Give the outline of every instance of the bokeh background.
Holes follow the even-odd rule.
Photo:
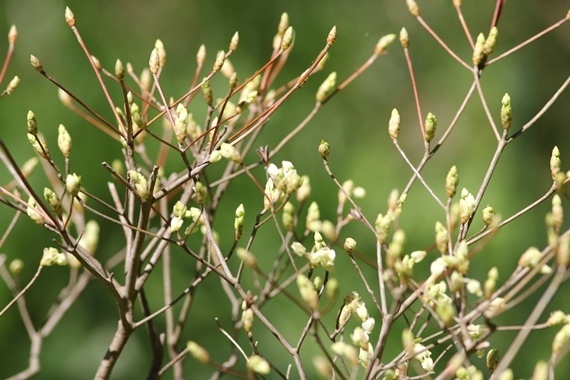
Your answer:
[[[335,24],[339,33],[325,72],[317,74],[272,117],[258,145],[274,145],[312,109],[317,87],[330,71],[337,71],[340,83],[370,56],[379,37],[406,27],[411,38],[411,50],[424,116],[429,111],[437,116],[440,127],[437,140],[454,115],[471,83],[472,75],[447,55],[408,13],[404,0],[267,1],[257,0],[243,2],[166,0],[117,1],[1,0],[0,5],[0,33],[7,33],[11,23],[20,31],[15,54],[6,78],[18,75],[22,82],[14,95],[0,99],[0,138],[8,145],[19,164],[34,154],[26,139],[26,112],[33,109],[43,133],[54,146],[59,123],[66,125],[73,138],[74,170],[83,175],[85,186],[103,193],[110,178],[99,163],[120,157],[119,148],[60,104],[55,87],[29,66],[29,55],[34,54],[41,60],[46,71],[102,114],[111,115],[89,65],[63,17],[65,6],[71,6],[86,44],[104,67],[112,70],[116,58],[132,63],[138,73],[145,66],[156,39],[161,38],[169,55],[161,85],[176,98],[187,89],[194,72],[196,51],[203,42],[209,51],[207,63],[212,64],[216,50],[225,49],[235,30],[240,32],[240,48],[231,58],[240,78],[245,78],[266,61],[281,13],[287,11],[296,33],[295,48],[278,82],[284,83],[305,70],[324,45],[328,31]],[[386,200],[392,188],[402,189],[410,177],[410,170],[393,147],[386,131],[391,108],[398,108],[402,118],[400,143],[415,164],[423,154],[409,77],[401,48],[396,44],[366,72],[330,102],[277,158],[291,160],[301,174],[310,174],[314,198],[319,201],[323,218],[334,219],[336,190],[324,170],[315,149],[322,138],[332,145],[330,164],[339,180],[351,179],[369,191],[360,206],[371,221],[386,208]],[[567,90],[532,129],[506,150],[483,201],[506,218],[542,195],[550,187],[549,156],[554,145],[560,148],[565,169],[570,145],[570,96]],[[497,123],[502,94],[510,93],[514,111],[513,131],[531,119],[566,79],[570,66],[570,35],[567,24],[484,71],[482,85]],[[40,378],[78,379],[91,377],[115,329],[116,309],[101,285],[93,283],[44,344]],[[444,194],[444,178],[452,164],[459,168],[460,185],[476,193],[495,148],[494,138],[477,97],[473,98],[445,146],[423,172],[441,198]],[[544,216],[550,205],[543,204],[506,227],[472,263],[472,276],[481,278],[491,266],[499,266],[503,281],[528,245],[545,245]],[[564,17],[570,2],[520,0],[507,3],[499,27],[500,34],[496,54],[502,53]],[[443,219],[443,213],[419,185],[410,192],[402,217],[402,225],[408,232],[407,250],[424,249],[433,242],[434,221]],[[219,303],[219,286],[213,283],[209,291],[199,292],[196,302],[202,305],[186,328],[186,338],[196,340],[223,358],[230,348],[215,328],[214,318],[228,311]],[[0,378],[25,368],[29,343],[15,307],[0,319]],[[22,280],[31,279],[44,246],[53,245],[49,233],[23,219],[0,251],[12,259],[20,256],[27,264]],[[423,18],[467,62],[472,54],[450,1],[420,1]],[[26,296],[37,324],[68,278],[65,268],[47,269]],[[133,337],[115,370],[114,378],[141,378],[147,372],[149,351],[144,332]],[[532,336],[513,366],[517,377],[529,377],[537,359],[547,359],[554,330]],[[464,14],[473,35],[488,32],[495,1],[464,1]],[[231,211],[242,201],[248,210],[258,210],[262,199],[237,186],[231,187],[225,207]],[[97,255],[109,256],[120,247],[120,235],[101,220],[103,237]],[[289,332],[287,304],[268,304],[277,324]],[[359,242],[360,253],[373,256],[373,241],[358,227],[350,229]],[[269,232],[258,240],[258,251],[275,252],[276,235]],[[519,311],[497,319],[497,323],[522,324],[528,313]],[[515,334],[499,334],[490,341],[503,352]],[[569,311],[565,287],[552,306]],[[0,228],[5,229],[13,214],[10,210],[0,207]],[[12,299],[4,284],[0,284],[0,306]],[[187,369],[200,379],[202,366],[188,360]],[[31,180],[40,190],[47,182],[39,171]],[[0,166],[0,184],[11,180],[6,169]],[[401,350],[397,333],[388,353]],[[570,377],[570,365],[561,364],[560,374]],[[341,282],[341,295],[352,290],[350,284]],[[6,39],[0,40],[0,53],[6,50]],[[157,291],[156,306],[160,306],[160,287]],[[530,298],[528,311],[537,298]]]

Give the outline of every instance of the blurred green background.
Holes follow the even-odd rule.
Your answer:
[[[324,73],[317,74],[274,115],[257,145],[274,145],[312,110],[316,89],[330,71],[337,71],[340,83],[370,56],[379,37],[407,27],[424,116],[429,112],[436,114],[440,126],[436,141],[452,119],[472,81],[471,74],[449,57],[408,12],[403,0],[364,1],[197,1],[169,0],[115,1],[1,0],[0,5],[0,33],[7,33],[11,24],[16,24],[20,37],[3,86],[16,74],[22,79],[16,93],[0,100],[0,135],[20,164],[34,154],[26,139],[26,112],[33,109],[42,131],[55,150],[58,123],[64,124],[73,137],[73,169],[83,175],[85,186],[104,194],[109,176],[100,164],[120,156],[119,148],[60,104],[55,87],[29,66],[30,53],[40,58],[46,71],[107,118],[111,114],[79,45],[63,19],[65,6],[72,8],[85,43],[106,69],[112,70],[116,58],[132,63],[137,73],[146,66],[156,38],[163,40],[169,58],[161,82],[167,94],[177,97],[188,88],[195,69],[195,53],[202,42],[208,50],[207,66],[212,64],[216,51],[226,48],[235,30],[240,32],[240,47],[231,59],[241,79],[246,78],[268,59],[280,14],[287,11],[296,33],[295,48],[277,83],[283,84],[305,70],[324,45],[328,31],[335,24],[339,33]],[[310,174],[314,199],[319,201],[323,219],[335,217],[336,188],[323,169],[315,147],[324,138],[332,145],[330,163],[339,181],[351,179],[369,191],[360,206],[371,221],[378,212],[385,212],[387,196],[393,188],[402,189],[410,177],[410,170],[393,147],[386,130],[391,109],[397,107],[403,119],[399,142],[414,163],[419,162],[423,147],[419,132],[409,77],[401,47],[397,43],[366,72],[333,99],[275,160],[290,159],[301,174]],[[560,147],[564,169],[570,143],[570,96],[567,90],[532,129],[506,150],[483,201],[506,218],[542,195],[550,187],[549,157],[554,144]],[[567,24],[485,70],[482,81],[485,94],[497,123],[502,94],[510,93],[514,111],[513,131],[519,128],[537,113],[568,76],[570,57],[570,34]],[[99,284],[92,284],[44,344],[40,378],[89,378],[106,349],[116,325],[116,307]],[[476,193],[495,148],[494,138],[477,97],[473,98],[446,144],[426,168],[423,175],[443,198],[445,174],[453,164],[459,167],[460,185]],[[545,246],[544,215],[549,208],[548,201],[506,227],[472,263],[472,276],[481,278],[491,266],[499,266],[502,282],[514,268],[519,255],[530,245]],[[568,1],[541,2],[521,0],[507,3],[500,22],[496,56],[563,18],[568,10]],[[434,222],[445,217],[421,186],[416,186],[410,193],[400,222],[408,232],[407,250],[425,249],[433,240]],[[203,305],[188,324],[184,338],[199,341],[222,361],[229,347],[216,329],[213,317],[223,318],[228,309],[215,297],[220,285],[211,279],[210,292],[199,292],[197,302]],[[24,217],[0,251],[11,259],[20,256],[26,263],[23,282],[32,277],[44,246],[53,245],[50,235]],[[0,319],[0,378],[25,368],[29,343],[15,307]],[[422,17],[468,63],[472,54],[450,1],[421,1]],[[66,283],[67,269],[50,267],[26,295],[34,320],[38,324],[57,294],[57,289]],[[129,344],[114,373],[114,378],[141,378],[146,373],[150,350],[143,330]],[[516,376],[528,378],[537,359],[547,359],[554,330],[532,336],[513,366]],[[488,33],[495,1],[464,1],[463,11],[474,39],[478,32]],[[223,207],[230,212],[242,201],[250,211],[246,231],[251,227],[253,214],[261,205],[261,197],[248,198],[251,191],[232,186]],[[103,237],[97,254],[107,258],[120,247],[120,237],[111,225],[102,222]],[[283,311],[289,304],[270,303],[266,309],[288,334],[296,331]],[[362,253],[373,257],[373,243],[360,227],[350,227]],[[267,229],[256,245],[258,251],[276,252],[276,236]],[[497,323],[521,324],[527,315],[520,311],[497,319]],[[504,352],[514,334],[495,335],[491,342]],[[0,228],[5,229],[13,212],[0,207]],[[200,379],[202,367],[189,360],[186,369]],[[4,283],[0,287],[0,306],[12,299]],[[40,190],[48,183],[39,171],[31,181]],[[563,291],[555,300],[556,308],[569,309]],[[0,184],[11,180],[5,168],[0,166]],[[388,352],[394,354],[400,350],[398,334]],[[354,290],[341,281],[341,295]],[[274,345],[273,338],[257,336],[263,343]],[[348,262],[339,249],[339,268]],[[159,307],[161,290],[157,286],[155,307]],[[1,39],[0,52],[6,51],[6,39]],[[570,377],[568,364],[560,373]],[[240,182],[250,190],[250,181]],[[529,309],[537,299],[529,299]]]

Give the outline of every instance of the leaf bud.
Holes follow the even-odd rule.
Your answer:
[[[330,152],[330,146],[327,141],[322,140],[320,144],[319,143],[318,151],[320,155],[323,159],[326,159]]]
[[[65,13],[65,20],[69,27],[74,27],[75,25],[75,17],[73,13],[68,6],[67,8],[66,6]]]
[[[67,175],[66,180],[66,189],[70,194],[73,197],[77,196],[79,192],[81,185],[81,177],[74,173],[71,173]]]
[[[37,123],[37,121],[35,117],[35,115],[30,109],[27,114],[27,125],[28,133],[34,135],[36,135],[38,130]]]
[[[377,56],[385,54],[386,50],[392,43],[396,38],[396,34],[389,34],[381,37],[375,46],[374,51],[374,52]]]
[[[67,158],[70,156],[70,152],[72,144],[72,141],[70,136],[67,130],[63,124],[60,124],[58,128],[58,141],[57,139],[58,147],[65,158]]]
[[[409,36],[407,30],[403,27],[400,32],[399,37],[400,42],[402,47],[404,48],[408,48],[409,46],[410,41],[409,40]]]
[[[223,66],[225,59],[225,52],[222,50],[221,50],[217,53],[216,58],[213,67],[213,71],[217,72],[221,70]]]
[[[318,308],[318,301],[319,303],[318,294],[313,283],[303,274],[298,274],[296,282],[300,292],[300,294],[305,303],[309,306],[310,309],[315,310]]]
[[[484,46],[484,52],[486,56],[489,56],[493,51],[497,41],[498,34],[498,30],[496,26],[494,26],[491,30],[489,34],[489,35],[485,41]]]
[[[244,224],[245,220],[245,209],[242,203],[236,208],[235,212],[234,225],[234,238],[236,241],[240,239],[243,233]]]
[[[252,371],[256,373],[258,373],[262,375],[266,375],[270,373],[271,368],[267,360],[262,357],[258,355],[253,355],[248,359],[247,364],[247,368]]]
[[[474,197],[468,190],[464,188],[461,193],[461,197],[459,203],[459,208],[460,220],[462,224],[467,223],[472,216],[475,210],[476,206],[476,202]]]
[[[560,152],[557,146],[555,146],[552,151],[551,157],[550,160],[550,166],[552,179],[555,180],[556,178],[557,172],[558,174],[561,170],[561,165]]]
[[[23,270],[24,266],[24,264],[23,260],[19,259],[15,259],[10,262],[8,269],[13,276],[19,276]]]
[[[457,187],[459,182],[459,178],[457,169],[455,165],[449,170],[449,171],[446,177],[446,181],[445,185],[447,196],[450,198],[454,197],[456,193]]]
[[[415,0],[406,0],[409,12],[415,17],[418,17],[420,14],[419,6],[417,4]]]
[[[400,116],[398,111],[395,107],[392,111],[391,116],[389,122],[389,133],[390,137],[394,140],[398,138],[400,126]]]
[[[294,30],[290,25],[286,30],[283,36],[281,41],[280,48],[284,51],[288,49],[291,45],[293,41],[295,35]]]
[[[62,205],[60,200],[56,193],[52,190],[46,187],[44,189],[44,197],[48,203],[50,207],[57,216],[61,216],[63,211]]]
[[[485,51],[485,41],[486,41],[485,37],[483,33],[480,33],[477,38],[476,41],[473,53],[472,60],[473,64],[478,67],[484,62],[486,58]]]
[[[327,37],[327,45],[329,46],[333,45],[336,40],[337,36],[337,30],[336,26],[333,26],[329,32],[328,36]]]
[[[17,76],[14,76],[12,80],[9,83],[6,89],[6,94],[10,95],[15,91],[19,84],[20,80],[21,79]]]
[[[13,45],[17,41],[18,35],[17,29],[15,25],[12,25],[10,28],[8,35],[8,42]]]
[[[43,67],[40,60],[36,57],[37,56],[32,55],[30,57],[30,62],[32,66],[36,71],[41,72],[43,73],[44,71]]]
[[[437,121],[435,115],[434,116],[431,112],[427,115],[424,126],[425,128],[425,142],[429,142],[434,138],[437,127]]]
[[[197,360],[201,363],[203,364],[207,364],[210,360],[210,356],[207,350],[193,341],[188,341],[186,345],[188,352]]]
[[[336,87],[337,72],[331,72],[327,78],[323,81],[321,85],[320,85],[316,94],[316,101],[319,103],[323,103],[334,91]]]
[[[510,96],[506,92],[502,99],[502,103],[500,115],[502,125],[504,130],[508,130],[510,128],[512,121],[512,109]]]
[[[160,66],[159,60],[158,49],[154,48],[151,53],[149,60],[149,69],[152,74],[157,74]]]
[[[346,252],[350,254],[352,254],[354,251],[356,247],[356,242],[352,237],[351,239],[350,237],[345,239],[344,246],[343,246]]]
[[[129,170],[129,174],[134,186],[137,193],[142,200],[146,200],[148,198],[149,192],[148,186],[148,182],[145,176],[135,170]]]
[[[121,60],[119,59],[117,59],[115,65],[115,75],[119,80],[123,80],[125,75],[125,71],[124,66]]]

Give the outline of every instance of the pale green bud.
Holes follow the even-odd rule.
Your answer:
[[[294,231],[295,225],[294,226],[295,221],[294,214],[294,207],[292,203],[288,202],[284,205],[282,217],[282,221],[283,225],[287,231]]]
[[[307,175],[303,175],[301,178],[301,186],[297,189],[296,193],[296,197],[299,202],[305,202],[310,196],[311,192],[310,179]]]
[[[192,356],[193,357],[201,363],[203,364],[207,364],[210,360],[210,356],[207,350],[193,341],[188,341],[186,345],[188,351]]]
[[[425,130],[425,138],[426,142],[430,142],[435,136],[435,134],[437,127],[437,121],[435,115],[433,115],[430,111],[427,116],[424,124]]]
[[[549,366],[548,362],[547,362],[543,360],[537,362],[536,366],[535,366],[531,380],[547,380],[550,378],[549,375]]]
[[[43,158],[47,160],[49,160],[50,159],[49,150],[47,145],[42,136],[39,134],[35,135],[29,133],[27,134],[28,140],[32,145],[33,149]]]
[[[354,239],[349,237],[350,238],[346,238],[344,244],[344,248],[347,253],[351,254],[353,253],[355,249],[357,244],[355,240]]]
[[[485,37],[483,33],[480,33],[477,38],[476,41],[475,47],[473,52],[472,61],[475,66],[479,66],[484,62],[486,58],[485,51],[485,41],[486,41]]]
[[[50,206],[50,207],[57,216],[61,216],[63,211],[62,205],[60,200],[56,193],[50,189],[46,187],[44,189],[44,197]]]
[[[62,154],[65,158],[69,157],[72,144],[72,141],[70,136],[64,125],[60,124],[58,128],[58,146]]]
[[[231,51],[236,51],[239,45],[239,33],[236,31],[232,37],[230,41],[229,50]]]
[[[391,116],[389,122],[389,134],[392,139],[397,139],[399,134],[400,124],[400,116],[398,111],[395,107],[392,111]]]
[[[408,7],[409,12],[415,17],[418,17],[420,14],[419,6],[417,4],[415,0],[406,0],[406,3]]]
[[[553,180],[556,179],[556,175],[561,171],[561,165],[560,152],[557,146],[555,146],[552,151],[552,154],[550,160],[550,166],[552,178]]]
[[[15,91],[19,84],[20,80],[20,79],[18,76],[14,76],[12,80],[9,83],[5,91],[6,93],[6,94],[10,95]]]
[[[321,356],[314,356],[312,360],[313,366],[314,366],[316,371],[319,375],[320,377],[325,378],[332,378],[333,372],[333,370],[329,360]]]
[[[323,159],[326,159],[330,152],[330,146],[326,141],[322,140],[320,144],[319,143],[318,151],[320,155]]]
[[[304,274],[298,274],[296,280],[301,296],[304,301],[309,307],[310,309],[315,310],[318,308],[318,301],[319,303],[318,294],[313,284]]]
[[[35,200],[32,196],[30,196],[27,205],[27,210],[26,208],[27,215],[31,218],[34,223],[41,225],[43,225],[44,221],[43,217],[39,211],[39,209]]]
[[[149,69],[152,74],[157,74],[160,66],[158,51],[155,47],[151,53],[149,60]]]
[[[488,206],[484,208],[482,214],[482,218],[485,225],[488,226],[492,223],[495,216],[496,215],[494,210],[493,207],[489,206]]]
[[[489,35],[485,41],[484,46],[484,54],[488,56],[492,53],[496,44],[498,35],[498,30],[495,25],[491,30],[489,34]]]
[[[243,233],[244,224],[245,220],[245,209],[242,203],[236,209],[235,213],[234,226],[234,238],[236,241],[240,239]]]
[[[33,55],[31,55],[30,58],[30,62],[32,66],[36,71],[40,72],[44,72],[43,67],[40,60],[36,57]]]
[[[404,28],[402,28],[399,35],[399,39],[402,47],[404,48],[408,48],[409,46],[410,41],[409,40],[409,36],[407,30]]]
[[[284,31],[283,38],[282,37],[280,48],[284,51],[288,49],[292,45],[295,35],[294,29],[290,26]]]
[[[389,34],[381,37],[375,46],[374,52],[376,55],[380,55],[385,54],[386,50],[387,49],[389,45],[391,45],[396,38],[396,34]]]
[[[552,326],[564,324],[569,322],[568,317],[565,313],[560,310],[554,310],[550,315],[546,323],[547,323],[548,326]]]
[[[256,269],[257,267],[257,261],[254,255],[249,251],[239,246],[236,250],[236,254],[240,259],[248,268],[252,269]]]
[[[316,232],[317,231],[321,229],[322,223],[320,220],[320,212],[318,204],[316,202],[312,202],[309,207],[308,210],[306,220],[306,228],[310,231]]]
[[[27,123],[28,133],[32,135],[36,135],[38,129],[37,125],[37,121],[35,117],[35,115],[30,109],[27,114]]]
[[[10,262],[8,269],[13,276],[19,276],[23,270],[24,266],[24,264],[23,260],[19,259],[15,259]]]
[[[79,245],[92,255],[94,255],[98,245],[100,234],[100,228],[98,223],[94,220],[89,220],[86,224],[83,233],[79,242]]]
[[[500,113],[501,123],[503,127],[504,130],[508,130],[510,128],[512,121],[513,114],[510,96],[506,92],[502,99],[502,104]]]
[[[305,247],[299,242],[294,242],[291,244],[291,248],[295,254],[301,257],[306,255],[307,253],[307,251]]]
[[[332,94],[336,87],[337,72],[333,72],[329,74],[329,75],[321,85],[320,85],[316,94],[316,100],[318,103],[322,103]]]
[[[51,247],[49,248],[44,248],[42,258],[39,265],[46,267],[56,265],[62,266],[67,265],[67,259],[65,254],[58,251],[56,248]]]
[[[71,196],[74,197],[78,195],[81,185],[81,177],[74,173],[72,173],[67,175],[66,180],[66,189]]]
[[[570,264],[570,236],[565,235],[560,238],[557,249],[557,264],[567,268]]]
[[[392,219],[390,215],[378,214],[375,224],[375,229],[380,243],[385,243],[389,234],[391,225],[392,223]]]
[[[444,255],[448,252],[449,237],[448,232],[446,228],[442,223],[438,222],[436,222],[435,228],[436,236],[435,241],[436,239],[436,245],[439,251]]]
[[[460,220],[462,224],[467,223],[472,216],[475,210],[476,204],[474,196],[466,189],[464,188],[461,193],[461,197],[459,203],[459,208]]]
[[[142,174],[134,170],[129,170],[129,174],[135,188],[135,189],[142,200],[146,200],[149,194],[148,183],[146,177]]]
[[[252,308],[248,308],[242,311],[241,320],[242,321],[244,330],[248,333],[250,333],[252,329],[254,320],[254,314]]]
[[[446,192],[449,198],[453,198],[456,193],[457,187],[459,182],[459,178],[457,169],[455,165],[449,170],[449,171],[446,177],[446,182],[445,184]]]
[[[225,52],[222,50],[217,53],[215,61],[213,67],[213,71],[218,72],[216,71],[220,71],[223,66],[225,59]]]

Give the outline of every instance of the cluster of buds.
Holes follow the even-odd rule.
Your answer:
[[[296,280],[299,290],[301,297],[303,300],[311,310],[317,310],[318,308],[319,298],[317,290],[313,282],[307,277],[303,274],[299,273]]]
[[[282,161],[282,165],[279,169],[275,164],[269,164],[267,168],[268,176],[272,179],[274,184],[276,188],[287,195],[292,194],[299,189],[302,184],[302,178],[297,172],[292,163],[288,161]]]
[[[297,242],[292,243],[291,248],[296,255],[307,258],[311,267],[314,268],[321,266],[326,270],[330,272],[334,271],[334,263],[336,256],[335,251],[327,246],[319,232],[314,232],[314,245],[309,253],[301,243]]]
[[[48,248],[44,248],[42,258],[39,265],[46,267],[47,266],[51,266],[55,265],[64,266],[68,263],[66,254],[58,251],[56,248],[50,247]]]
[[[405,255],[402,259],[397,261],[394,266],[394,270],[402,282],[402,283],[406,284],[413,276],[413,271],[415,264],[420,262],[424,259],[428,252],[424,250],[419,251],[415,251],[409,254]]]
[[[373,348],[370,342],[369,335],[372,331],[375,325],[375,319],[370,316],[365,304],[362,300],[357,292],[354,291],[345,297],[343,306],[340,312],[337,324],[342,329],[353,315],[360,323],[360,325],[356,327],[350,335],[353,345],[359,348],[358,361],[365,367],[368,365],[369,361],[373,354]],[[335,348],[332,350],[339,354],[341,353],[335,351]],[[351,361],[352,364],[357,364],[352,361]],[[348,358],[350,356],[345,354]]]
[[[542,253],[537,247],[531,246],[523,253],[519,259],[518,264],[523,267],[528,268],[533,268],[537,266],[544,257]],[[540,273],[544,274],[548,274],[552,272],[552,268],[545,264],[540,267]]]
[[[474,65],[480,68],[484,65],[488,57],[493,51],[496,44],[498,35],[498,31],[496,27],[493,27],[490,32],[488,37],[486,39],[483,33],[479,34],[476,40],[472,58],[472,61]]]
[[[171,232],[175,232],[179,231],[182,226],[185,219],[189,219],[191,222],[190,226],[187,228],[184,234],[188,235],[198,231],[198,228],[204,224],[203,216],[201,210],[195,207],[187,208],[181,201],[177,201],[173,208],[173,216],[171,220],[170,225]]]
[[[379,213],[375,222],[375,229],[379,242],[382,244],[386,243],[390,230],[393,220],[392,216],[389,214],[384,215]]]
[[[413,351],[415,355],[415,359],[419,361],[422,368],[427,373],[433,373],[434,363],[431,357],[431,353],[425,346],[420,343],[415,343],[413,347]]]

